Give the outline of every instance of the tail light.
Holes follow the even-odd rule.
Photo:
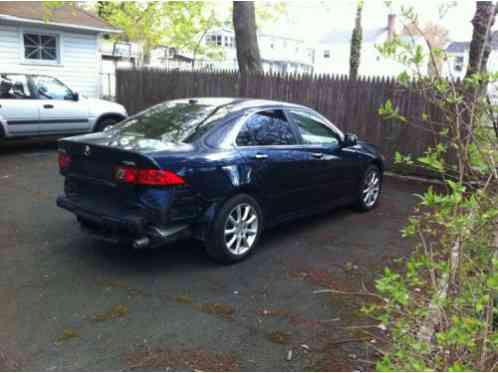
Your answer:
[[[67,169],[70,165],[72,160],[71,156],[64,152],[60,151],[59,151],[58,155],[58,159],[59,167],[61,171]]]
[[[185,184],[184,179],[173,172],[167,170],[155,169],[139,169],[134,167],[124,166],[119,166],[115,169],[114,178],[118,181],[131,184],[158,186],[166,186],[181,185]]]

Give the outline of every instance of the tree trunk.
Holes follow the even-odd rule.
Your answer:
[[[234,1],[233,8],[233,22],[235,33],[237,56],[240,74],[245,75],[249,73],[263,73],[259,50],[256,31],[255,13],[254,2],[250,1]]]
[[[496,7],[492,1],[476,1],[476,10],[473,20],[472,18],[473,30],[472,39],[470,45],[468,69],[467,67],[466,77],[470,77],[472,74],[486,72],[486,68],[491,49],[491,43],[492,33],[490,31],[495,21],[496,13]]]
[[[477,73],[486,73],[488,60],[491,50],[491,44],[492,34],[491,29],[495,22],[497,7],[492,1],[477,1],[475,14],[472,20],[473,30],[472,39],[470,44],[469,57],[469,61],[466,74],[466,79]],[[466,90],[464,95],[465,107],[463,114],[463,121],[465,125],[462,131],[462,137],[470,138],[469,134],[471,133],[473,127],[474,113],[475,106],[477,102],[477,97],[487,94],[487,82],[482,82],[479,87],[474,87]],[[491,116],[495,127],[497,126],[494,116]]]
[[[361,21],[363,4],[363,0],[358,0],[356,13],[355,26],[352,33],[350,52],[350,68],[349,73],[350,79],[355,80],[357,79],[360,62],[361,49],[362,43],[362,30]]]

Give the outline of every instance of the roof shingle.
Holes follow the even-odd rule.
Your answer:
[[[48,22],[48,24],[53,23],[61,24],[73,27],[78,27],[113,30],[118,30],[111,25],[97,16],[75,5],[65,4],[59,7],[47,9],[41,1],[0,1],[0,15],[4,15],[31,20]]]

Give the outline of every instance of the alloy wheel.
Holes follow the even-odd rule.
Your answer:
[[[257,237],[259,226],[258,216],[255,208],[247,203],[240,203],[233,208],[228,215],[224,228],[224,240],[227,250],[234,255],[240,256],[248,252],[252,247]]]
[[[372,207],[376,202],[379,196],[381,187],[380,182],[380,176],[377,170],[372,170],[367,173],[365,180],[364,187],[362,191],[362,198],[365,205],[368,208]]]

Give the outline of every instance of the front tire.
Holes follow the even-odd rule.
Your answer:
[[[379,168],[375,165],[371,164],[367,168],[364,173],[360,182],[359,189],[357,193],[357,199],[355,205],[356,209],[360,211],[367,211],[371,210],[377,206],[380,196],[382,189],[382,174]]]
[[[240,261],[244,259],[252,253],[258,242],[262,231],[263,225],[261,209],[257,201],[247,194],[240,194],[231,198],[225,202],[219,211],[216,217],[206,241],[206,250],[209,256],[214,260],[221,263],[228,264]]]

